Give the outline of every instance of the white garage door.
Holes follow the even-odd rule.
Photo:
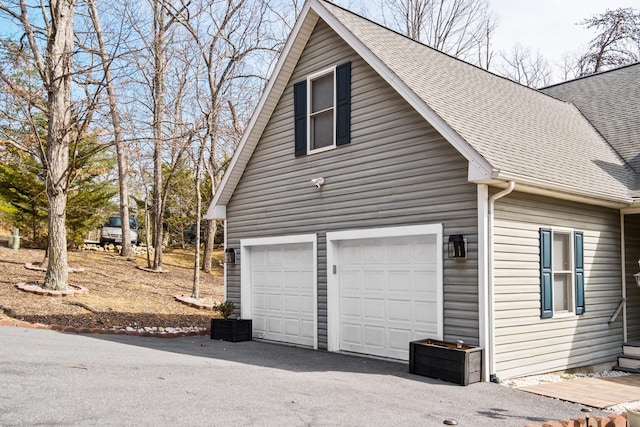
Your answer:
[[[438,252],[436,235],[410,236],[345,240],[338,242],[337,260],[339,301],[339,346],[341,350],[399,359],[408,360],[409,342],[420,338],[438,337],[441,315],[438,289],[439,285],[437,262]]]
[[[308,346],[313,346],[315,341],[315,308],[313,248],[311,243],[278,244],[250,247],[251,315],[253,322],[253,333],[254,337]]]

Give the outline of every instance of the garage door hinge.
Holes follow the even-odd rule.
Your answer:
[[[337,274],[337,266],[335,265],[332,266],[333,274]]]

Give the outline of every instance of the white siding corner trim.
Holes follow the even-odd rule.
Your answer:
[[[493,352],[490,329],[491,323],[489,320],[492,298],[489,279],[490,272],[489,237],[489,195],[488,186],[483,184],[477,186],[478,204],[478,286],[479,294],[478,298],[479,302],[479,345],[485,349],[485,356],[483,359],[483,381],[489,381],[490,373],[492,373],[490,361],[493,360]]]
[[[305,234],[303,235],[296,235],[259,238],[241,239],[240,244],[241,268],[241,317],[251,319],[253,315],[252,310],[252,296],[253,292],[252,275],[252,248],[263,248],[271,246],[275,247],[279,245],[310,244],[312,248],[313,265],[312,269],[313,291],[313,336],[313,348],[318,349],[318,315],[317,302],[318,298],[317,291],[317,234]]]
[[[333,232],[327,232],[326,236],[327,248],[327,346],[329,351],[340,351],[341,345],[340,328],[341,324],[340,315],[340,279],[333,266],[337,265],[339,261],[339,243],[352,240],[428,236],[435,240],[435,274],[436,280],[435,289],[437,302],[435,306],[437,323],[433,338],[442,339],[444,334],[443,297],[443,258],[444,254],[443,239],[443,224],[427,224],[426,225],[406,226],[381,228],[361,229]]]

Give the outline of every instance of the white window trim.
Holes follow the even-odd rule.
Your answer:
[[[242,256],[241,263],[241,318],[252,319],[251,304],[251,293],[252,289],[251,276],[251,247],[262,246],[303,243],[311,243],[313,255],[313,281],[314,315],[314,343],[313,348],[318,349],[318,303],[317,286],[317,234],[306,234],[304,235],[294,235],[260,238],[240,239],[240,252]]]
[[[560,227],[549,227],[552,232],[552,248],[553,246],[553,238],[556,232],[562,234],[569,234],[569,255],[570,259],[569,284],[570,291],[568,307],[568,311],[556,311],[555,306],[555,283],[552,287],[554,305],[552,308],[552,318],[564,318],[575,317],[577,316],[576,311],[575,278],[575,230],[570,228]],[[554,258],[552,255],[552,276],[555,282],[555,277],[556,271],[554,263]]]
[[[423,235],[436,235],[436,241],[438,258],[436,262],[437,267],[437,299],[439,303],[437,307],[438,329],[436,339],[442,340],[444,335],[443,265],[444,252],[443,239],[443,224],[427,224],[423,225],[366,229],[326,232],[327,258],[327,351],[340,351],[340,330],[339,309],[340,297],[338,276],[333,273],[333,267],[337,262],[337,246],[339,241],[354,239],[377,238]]]
[[[327,69],[311,74],[307,76],[307,94],[306,98],[307,104],[307,155],[328,151],[336,148],[336,119],[337,121],[336,112],[336,100],[337,96],[336,91],[336,65]],[[312,149],[312,130],[311,121],[312,113],[311,109],[312,97],[312,81],[331,73],[333,74],[333,130],[332,135],[334,144],[316,149]],[[329,109],[314,113],[316,114]]]

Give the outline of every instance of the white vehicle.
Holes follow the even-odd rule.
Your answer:
[[[101,245],[111,244],[109,243],[117,244],[122,242],[122,222],[119,215],[111,215],[101,229],[100,242]],[[140,244],[140,232],[137,220],[134,216],[130,216],[129,222],[130,224],[131,244]]]

